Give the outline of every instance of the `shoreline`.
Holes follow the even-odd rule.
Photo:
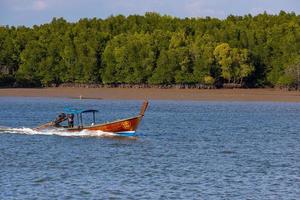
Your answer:
[[[80,99],[80,95],[82,99],[123,100],[142,100],[146,99],[151,100],[177,100],[182,101],[186,100],[201,101],[259,101],[282,102],[300,102],[300,91],[290,91],[275,89],[182,89],[172,88],[168,89],[150,88],[84,88],[62,87],[55,88],[0,88],[0,97],[10,96],[11,97],[46,97],[67,98]]]

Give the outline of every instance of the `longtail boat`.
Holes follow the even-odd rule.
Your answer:
[[[66,131],[74,132],[78,132],[83,130],[94,131],[101,131],[113,133],[128,136],[134,135],[141,121],[148,106],[148,101],[144,101],[139,114],[133,117],[128,118],[114,121],[105,123],[95,124],[95,115],[99,110],[88,109],[90,110],[85,110],[69,109],[71,108],[64,109],[65,112],[59,115],[58,118],[53,121],[47,123],[36,128],[38,130],[48,128],[62,128]],[[87,126],[83,125],[83,120],[82,113],[92,113],[93,117],[93,122]],[[68,121],[68,125],[66,126],[60,124],[65,121]],[[74,119],[75,115],[77,119],[77,123],[78,124],[74,125]]]

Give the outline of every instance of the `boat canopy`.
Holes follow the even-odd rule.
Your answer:
[[[64,111],[68,114],[77,114],[75,115],[85,113],[90,113],[90,112],[92,113],[99,112],[98,110],[90,109],[80,109],[68,108],[64,108]]]
[[[64,112],[67,114],[70,114],[77,115],[77,119],[79,127],[83,127],[83,119],[82,114],[85,113],[92,113],[93,115],[93,124],[95,124],[95,113],[100,111],[92,109],[80,109],[68,108],[64,108]]]

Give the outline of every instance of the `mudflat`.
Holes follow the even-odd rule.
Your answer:
[[[144,99],[155,100],[185,100],[208,101],[262,101],[285,102],[300,102],[300,91],[290,91],[275,89],[177,89],[173,88],[169,89],[149,88],[72,88],[58,87],[56,88],[18,88],[0,89],[0,96],[25,97],[49,97],[72,98],[93,99],[140,100]]]

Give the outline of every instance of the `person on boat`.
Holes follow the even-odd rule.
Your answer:
[[[74,126],[74,114],[68,114],[67,119],[68,117],[68,127],[71,128]]]
[[[55,118],[54,125],[56,126],[60,126],[60,123],[66,120],[66,114],[65,113],[61,113],[61,115],[60,113],[56,119]]]

